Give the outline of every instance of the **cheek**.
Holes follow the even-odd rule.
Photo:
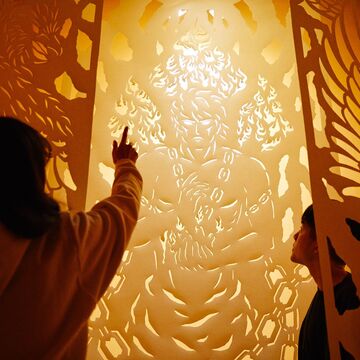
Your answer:
[[[294,243],[293,248],[298,251],[300,250],[298,249],[302,249],[303,245],[301,236],[302,235],[298,234],[297,238]]]

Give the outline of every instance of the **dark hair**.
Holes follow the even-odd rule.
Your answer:
[[[45,233],[54,225],[58,223],[60,211],[58,203],[47,194],[45,192],[45,182],[46,180],[45,169],[46,164],[51,156],[51,145],[43,136],[30,126],[14,118],[6,117],[0,117],[0,167],[2,168],[0,179],[0,222],[4,224],[9,230],[19,237],[34,238],[41,236]]]
[[[314,215],[313,207],[312,203],[311,205],[307,207],[303,214],[301,219],[302,223],[305,223],[310,226],[316,236],[316,231]],[[339,256],[337,254],[334,247],[333,246],[329,237],[327,237],[327,241],[329,252],[329,254],[332,260],[336,263],[340,265],[345,266],[346,264],[343,259]]]
[[[312,230],[316,231],[315,222],[314,217],[313,206],[311,203],[305,210],[302,216],[301,221],[303,223],[305,223],[309,225],[312,229]]]

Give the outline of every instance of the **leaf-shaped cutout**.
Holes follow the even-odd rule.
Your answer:
[[[327,98],[330,97],[331,99],[330,101],[326,99],[329,106],[332,108],[334,107],[333,101],[342,106],[344,101],[343,96],[344,91],[340,87],[331,77],[330,75],[325,68],[321,60],[321,58],[319,62],[321,71],[322,75],[323,73],[324,83],[324,87],[322,88],[322,92],[328,94]]]
[[[47,123],[43,116],[37,112],[35,112],[36,117],[45,125],[47,125]]]
[[[353,70],[352,72],[353,78],[359,89],[360,87],[360,68],[354,64],[353,66]]]
[[[350,218],[346,218],[345,220],[347,225],[348,225],[353,236],[359,241],[360,241],[360,223],[355,220],[354,220]]]
[[[20,82],[24,84],[32,84],[32,82],[28,80],[26,80],[26,79],[22,77],[18,77],[18,83],[20,86],[19,82]],[[22,88],[24,85],[21,85]]]
[[[360,100],[360,90],[359,86],[354,79],[355,78],[350,78],[349,81],[349,85],[352,95],[351,97],[355,103],[356,100],[356,104],[359,108],[360,106],[359,102]]]
[[[331,155],[339,164],[346,165],[355,169],[360,170],[359,167],[359,163],[347,156],[336,152],[331,152]]]
[[[60,35],[64,38],[66,39],[69,33],[71,26],[72,26],[72,22],[70,18],[67,18],[64,23],[60,32]]]
[[[351,187],[346,187],[342,190],[342,194],[346,196],[349,196],[354,197],[360,199],[360,187],[358,186],[355,186]]]
[[[36,90],[41,93],[45,94],[46,95],[51,95],[50,92],[49,92],[46,90],[41,88],[37,88]]]
[[[356,160],[360,162],[360,152],[356,149],[344,141],[336,137],[332,136],[331,138],[333,142],[354,158]]]
[[[340,81],[342,87],[345,88],[347,87],[347,77],[348,75],[344,69],[339,62],[331,47],[329,42],[328,39],[325,39],[324,44],[324,46],[328,61],[331,68],[335,76],[335,81]]]
[[[336,189],[335,187],[328,183],[326,179],[324,178],[322,178],[322,181],[326,189],[327,194],[329,198],[329,199],[334,200],[341,202],[344,202],[344,200],[340,195]]]
[[[345,108],[343,113],[344,115],[344,117],[347,122],[355,132],[355,133],[360,134],[360,124],[359,122],[347,108]]]
[[[338,17],[335,22],[334,32],[335,38],[336,43],[338,48],[338,53],[341,54],[341,59],[347,69],[350,69],[351,65],[353,62],[353,58],[347,46],[347,42],[344,36],[343,28],[341,23],[341,19],[342,18]]]
[[[17,103],[19,108],[23,111],[26,111],[24,105],[18,100],[16,100],[16,104]]]
[[[347,129],[343,126],[334,122],[332,123],[334,127],[340,134],[344,136],[344,138],[348,140],[353,146],[356,149],[360,149],[360,139],[358,135],[359,134],[355,134]]]
[[[68,135],[66,131],[64,130],[62,125],[61,122],[57,121],[56,120],[56,125],[59,130],[60,130],[62,134],[66,136]]]
[[[358,104],[351,98],[350,97],[346,97],[346,102],[348,105],[349,109],[353,114],[355,118],[360,119],[360,108]]]
[[[358,34],[359,16],[359,9],[358,5],[359,5],[358,1],[345,1],[343,11],[343,26],[346,37],[347,43],[353,55],[355,61],[359,64],[360,58],[359,56],[360,52],[360,39]]]
[[[348,179],[353,181],[356,183],[360,184],[360,180],[359,171],[355,171],[351,169],[341,166],[334,166],[329,169],[332,173]]]
[[[47,55],[48,55],[46,46],[42,43],[38,41],[32,41],[33,51],[34,56],[39,60],[43,62],[46,61],[47,61]]]

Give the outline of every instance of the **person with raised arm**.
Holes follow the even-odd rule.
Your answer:
[[[142,188],[142,178],[135,165],[138,155],[133,146],[127,143],[128,127],[124,131],[120,143],[113,142],[112,156],[115,167],[115,177],[110,197],[98,202],[89,212],[61,212],[58,203],[45,192],[45,166],[51,155],[51,146],[45,138],[30,126],[14,118],[0,117],[0,165],[2,169],[0,180],[0,359],[85,359],[86,355],[89,317],[114,276],[130,239],[138,218]]]

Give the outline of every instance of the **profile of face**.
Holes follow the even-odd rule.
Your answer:
[[[294,243],[292,248],[291,259],[292,262],[301,264],[306,266],[310,264],[314,259],[317,255],[317,244],[315,232],[310,225],[305,222],[302,222],[299,232],[298,230],[294,235]]]

